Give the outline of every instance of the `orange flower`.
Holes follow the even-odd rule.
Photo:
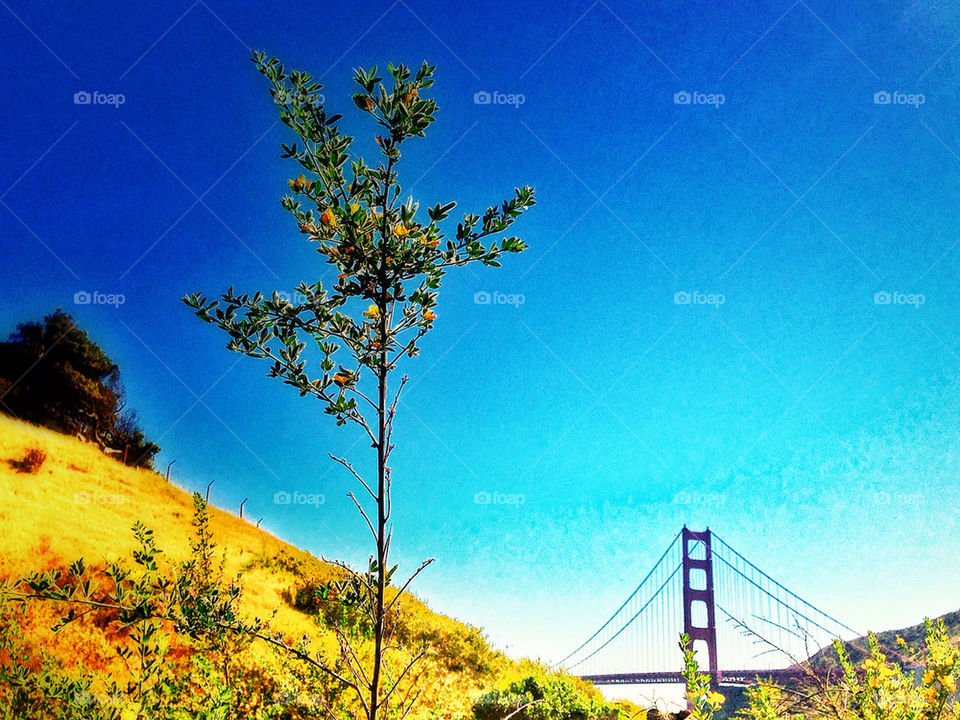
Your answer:
[[[375,318],[380,316],[380,310],[378,306],[374,304],[371,304],[366,312],[363,313],[363,315],[369,318]]]
[[[351,378],[348,374],[338,373],[333,376],[333,380],[338,386],[342,387],[350,383]]]
[[[408,91],[403,95],[403,100],[405,103],[409,103],[418,98],[418,93],[417,89],[412,89]]]
[[[308,190],[312,187],[312,181],[308,180],[302,173],[296,179],[288,180],[288,184],[294,191],[299,192],[305,189]]]
[[[433,239],[435,240],[424,240],[423,244],[427,247],[434,248],[436,248],[439,244],[439,240]]]
[[[410,231],[407,227],[402,224],[398,224],[394,229],[395,234],[400,237],[404,237],[408,235]]]
[[[330,208],[325,209],[320,218],[321,222],[324,226],[334,228],[337,224],[336,216]]]
[[[358,94],[353,96],[353,99],[358,108],[362,110],[372,110],[374,106],[373,101],[371,97],[364,95]]]
[[[300,224],[300,230],[305,233],[316,234],[317,230],[316,226],[312,223],[308,223]]]
[[[423,314],[423,319],[429,322],[433,320],[438,316],[430,310],[425,310]]]

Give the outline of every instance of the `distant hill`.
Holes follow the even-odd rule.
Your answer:
[[[925,634],[925,626],[922,622],[905,628],[874,633],[879,643],[890,661],[898,662],[902,651],[897,642],[898,637],[902,638],[910,649],[923,654]],[[821,670],[833,669],[838,667],[837,657],[832,646],[821,649],[810,658],[814,667]],[[859,663],[866,658],[868,645],[868,638],[864,636],[845,643],[845,648],[854,662]],[[942,619],[952,640],[960,642],[960,609],[932,620]]]
[[[155,531],[157,545],[171,561],[188,558],[193,506],[190,495],[154,472],[126,466],[104,455],[95,445],[0,415],[0,578],[16,577],[32,570],[60,569],[81,556],[92,566],[118,557],[128,562],[135,541],[130,529],[137,519]],[[303,590],[333,578],[337,573],[331,566],[228,512],[211,507],[211,523],[219,551],[225,551],[228,578],[243,570],[242,610],[250,616],[265,618],[276,612],[272,625],[292,638],[307,634],[315,638],[314,648],[336,650],[335,636],[304,605],[303,598],[312,598],[312,592]],[[469,717],[473,700],[492,685],[511,681],[537,669],[532,661],[516,662],[489,647],[480,629],[434,612],[412,595],[403,602],[403,621],[414,636],[436,648],[424,678],[421,705],[435,709],[434,718]],[[77,664],[113,672],[118,666],[110,641],[84,620],[70,625],[54,636],[50,629],[57,608],[34,608],[21,634],[38,650],[43,647],[68,666]],[[35,472],[17,471],[32,447],[47,456]],[[585,693],[600,698],[598,691],[587,683],[575,681]],[[271,662],[271,651],[261,647],[263,662]]]

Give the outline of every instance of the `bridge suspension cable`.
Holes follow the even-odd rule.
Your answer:
[[[627,598],[596,631],[576,648],[553,666],[562,666],[568,660],[585,647],[601,633],[602,633],[640,591],[658,568],[667,556],[673,549],[681,535],[681,530],[673,539],[670,544],[651,569]]]
[[[706,642],[714,674],[752,678],[751,673],[771,671],[780,675],[797,672],[796,663],[805,660],[837,638],[849,641],[861,634],[779,583],[709,530],[699,534],[685,529],[676,535],[652,568],[619,607],[588,638],[556,664],[596,682],[678,682],[681,660],[677,644],[681,632],[687,631],[697,639],[694,648]],[[706,666],[706,655],[701,655],[701,666]]]

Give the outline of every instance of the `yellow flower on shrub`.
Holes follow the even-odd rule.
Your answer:
[[[304,189],[309,190],[312,186],[312,181],[308,179],[302,174],[295,179],[288,180],[288,184],[294,191],[299,192],[303,191]]]

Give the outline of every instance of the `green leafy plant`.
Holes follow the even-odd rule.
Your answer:
[[[784,689],[771,682],[761,680],[745,690],[746,706],[737,715],[748,720],[792,720],[801,716],[794,713],[784,696]]]
[[[577,681],[570,677],[560,674],[537,673],[511,682],[503,689],[489,691],[476,700],[473,706],[474,720],[504,720],[509,717],[521,720],[616,720],[622,715],[620,709],[613,705],[602,702],[579,686]]]
[[[923,653],[910,653],[905,642],[900,640],[901,648],[911,655],[906,658],[914,663],[913,667],[904,668],[900,663],[890,662],[873,633],[869,635],[869,656],[858,666],[853,663],[844,645],[838,640],[834,644],[843,673],[839,683],[827,685],[820,704],[845,718],[868,720],[936,720],[946,717],[960,717],[960,709],[954,701],[960,669],[960,648],[950,642],[942,621],[934,622],[927,620]]]
[[[686,684],[686,696],[690,713],[690,717],[694,720],[712,720],[716,712],[722,708],[725,699],[722,694],[712,689],[712,680],[710,675],[700,672],[699,665],[688,634],[681,634],[679,646],[683,654],[684,664],[682,675]]]
[[[324,602],[337,602],[366,616],[372,650],[368,659],[353,637],[336,626],[346,673],[333,672],[354,693],[368,720],[396,711],[405,715],[417,697],[414,688],[403,686],[423,650],[396,667],[387,668],[388,655],[394,648],[391,617],[410,582],[432,561],[426,560],[397,588],[387,592],[397,568],[390,565],[392,436],[399,398],[407,378],[390,382],[401,361],[419,354],[419,342],[436,322],[437,292],[448,269],[473,263],[498,267],[503,253],[519,253],[527,247],[517,236],[494,240],[535,202],[532,188],[516,188],[513,198],[462,217],[449,237],[445,228],[456,202],[441,202],[423,210],[411,197],[403,203],[397,169],[408,139],[425,136],[438,107],[425,93],[433,84],[434,67],[425,63],[418,69],[389,65],[386,83],[375,68],[355,70],[353,104],[377,126],[378,159],[374,164],[350,154],[353,139],[338,128],[341,115],[327,113],[318,83],[305,71],[287,71],[278,60],[256,51],[252,61],[268,81],[282,122],[296,134],[298,142],[282,146],[284,156],[299,165],[300,175],[288,181],[291,192],[280,201],[304,237],[337,273],[337,280],[326,287],[321,281],[300,283],[293,301],[280,294],[236,294],[232,288],[213,302],[198,292],[183,299],[202,320],[216,325],[229,335],[228,349],[270,362],[268,375],[319,401],[338,425],[353,424],[366,435],[376,455],[376,477],[368,481],[344,458],[330,456],[347,470],[363,489],[364,502],[349,494],[370,531],[375,549],[362,572],[337,563],[347,575],[320,593]]]
[[[152,531],[138,522],[132,528],[139,545],[127,562],[114,561],[98,572],[90,568],[80,559],[70,564],[69,569],[34,572],[0,586],[0,700],[16,710],[15,718],[73,718],[173,720],[278,717],[278,705],[272,702],[254,702],[252,684],[260,673],[245,666],[237,673],[238,657],[253,640],[262,640],[284,657],[308,658],[306,638],[295,644],[271,630],[260,620],[246,621],[239,616],[240,578],[227,582],[216,559],[207,506],[199,494],[195,494],[191,557],[185,562],[161,566],[162,552],[157,548]],[[14,632],[16,612],[39,600],[64,607],[53,628],[56,632],[95,613],[97,625],[117,640],[113,650],[126,669],[124,683],[105,673],[69,673],[43,654],[38,664]],[[313,700],[321,705],[336,694],[328,692],[330,681],[310,672],[295,675],[313,691]],[[178,654],[170,653],[179,644]]]

